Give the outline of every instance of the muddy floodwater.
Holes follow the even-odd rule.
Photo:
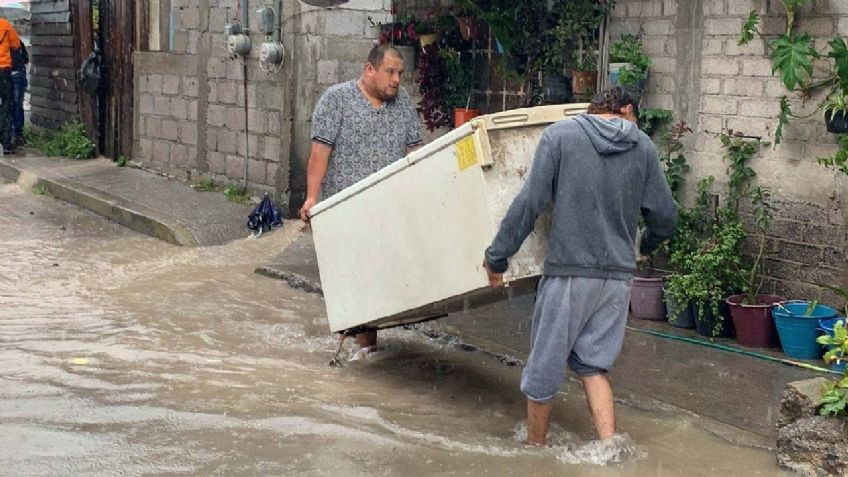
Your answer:
[[[256,275],[253,270],[271,258],[297,235],[295,224],[257,239],[245,239],[222,247],[179,248],[136,233],[84,211],[11,184],[0,184],[0,475],[125,476],[129,475],[438,476],[463,475],[518,476],[782,476],[771,451],[728,441],[706,430],[700,418],[677,411],[619,402],[619,428],[627,434],[608,446],[585,444],[593,433],[579,385],[573,384],[557,398],[550,448],[533,448],[522,443],[524,400],[518,389],[521,366],[507,366],[489,354],[455,345],[448,339],[430,339],[418,330],[395,329],[381,335],[382,349],[365,360],[346,362],[342,369],[326,366],[338,343],[328,330],[321,297],[288,288],[283,282]],[[349,342],[341,353],[345,361],[355,351]]]

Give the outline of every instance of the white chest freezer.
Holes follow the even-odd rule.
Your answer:
[[[521,249],[510,261],[510,267],[504,278],[511,285],[507,291],[491,291],[483,265],[484,251],[493,238],[507,209],[525,181],[541,132],[548,125],[586,111],[587,104],[569,104],[520,109],[479,117],[313,207],[311,222],[321,281],[331,330],[340,331],[358,327],[379,329],[429,319],[504,298],[508,293],[532,291],[541,273],[546,251],[549,217],[543,215]]]

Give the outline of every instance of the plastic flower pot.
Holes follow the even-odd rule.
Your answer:
[[[428,46],[432,45],[436,43],[441,39],[441,35],[438,33],[434,33],[430,34],[424,34],[419,36],[420,46],[421,44],[422,49]]]
[[[665,319],[665,310],[662,291],[663,281],[663,277],[639,277],[637,276],[633,278],[631,291],[630,304],[631,315],[636,318],[647,320],[661,321]]]
[[[808,359],[812,360],[822,358],[822,348],[816,341],[818,330],[819,320],[837,317],[837,310],[827,306],[819,304],[807,315],[810,302],[806,301],[784,301],[776,304],[772,311],[783,351],[787,356],[797,359]]]
[[[474,118],[480,115],[480,111],[476,109],[456,108],[454,110],[454,128],[459,127]]]
[[[584,95],[591,94],[596,88],[598,73],[596,72],[582,71],[572,71],[572,91],[574,95]]]
[[[724,302],[719,302],[719,315],[717,317],[714,311],[711,303],[699,303],[693,304],[696,324],[696,330],[700,335],[712,338],[730,338],[734,336],[735,331],[727,306]]]
[[[663,289],[663,298],[666,308],[666,316],[669,323],[674,327],[686,329],[695,329],[695,319],[693,307],[691,303],[688,303],[681,307],[665,293],[665,289]]]
[[[774,303],[785,301],[785,298],[773,295],[767,295],[763,294],[757,295],[757,304],[751,305],[742,303],[746,295],[739,294],[731,296],[726,300],[735,329],[737,342],[742,346],[758,348],[770,348],[779,346],[779,340],[771,313]]]
[[[459,30],[464,41],[477,40],[477,23],[475,17],[457,17],[456,19],[458,24]]]
[[[826,127],[828,132],[836,134],[841,134],[848,133],[848,118],[845,111],[840,111],[826,110],[825,115]]]

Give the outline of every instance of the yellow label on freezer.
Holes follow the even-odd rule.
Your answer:
[[[478,161],[474,141],[473,135],[465,138],[456,143],[455,148],[456,155],[459,168],[460,171],[464,170],[473,165],[477,164]]]

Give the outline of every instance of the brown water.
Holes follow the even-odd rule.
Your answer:
[[[506,366],[485,353],[468,351],[410,330],[392,330],[382,335],[383,348],[368,359],[333,368],[326,366],[338,343],[328,332],[322,302],[316,295],[291,290],[281,283],[252,273],[295,237],[296,227],[221,247],[182,249],[134,233],[91,214],[6,183],[0,191],[0,475],[182,475],[431,476],[464,475],[687,476],[780,475],[772,453],[729,443],[704,430],[699,418],[669,410],[618,405],[620,428],[630,434],[609,447],[585,443],[593,434],[578,385],[561,394],[555,409],[551,448],[542,449],[522,445],[524,401],[518,389],[521,368]],[[354,350],[348,344],[342,354],[347,358]]]

